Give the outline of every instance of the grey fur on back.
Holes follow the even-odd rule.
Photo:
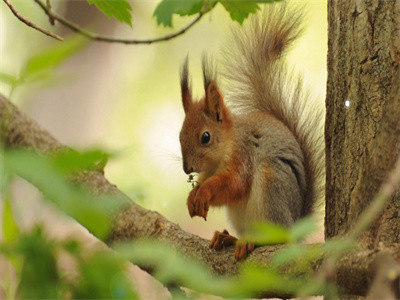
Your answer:
[[[234,126],[239,127],[235,131],[238,135],[235,139],[239,145],[250,159],[250,165],[254,166],[253,171],[251,192],[247,199],[236,204],[228,207],[228,216],[235,229],[240,235],[246,232],[253,222],[271,221],[285,226],[289,226],[302,216],[302,208],[307,187],[304,168],[304,157],[299,145],[291,132],[282,122],[269,115],[262,112],[247,114],[245,118],[234,114]]]

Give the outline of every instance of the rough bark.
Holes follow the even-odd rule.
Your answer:
[[[169,242],[180,250],[185,257],[195,258],[207,267],[213,273],[217,275],[231,276],[236,274],[238,265],[234,258],[234,248],[232,247],[217,252],[208,248],[209,241],[184,231],[176,224],[172,223],[158,213],[143,208],[133,202],[114,185],[108,182],[100,171],[87,171],[74,178],[75,181],[84,185],[97,194],[112,193],[119,195],[118,200],[125,205],[125,210],[114,216],[109,216],[115,220],[112,232],[106,242],[111,245],[114,241],[150,237]],[[4,97],[0,94],[0,134],[5,147],[10,148],[21,147],[34,150],[40,153],[50,153],[68,148],[60,143],[36,123],[21,112]],[[340,287],[347,293],[359,295],[365,295],[373,278],[372,264],[375,258],[380,252],[388,253],[400,263],[400,246],[396,245],[380,250],[362,250],[348,254],[340,260],[337,266],[336,280]],[[274,254],[284,246],[269,246],[257,248],[247,259],[266,266]],[[323,256],[313,261],[307,262],[302,270],[284,270],[288,273],[299,272],[310,275],[317,271],[322,264]],[[273,295],[277,296],[289,296],[287,295]]]
[[[357,0],[345,1],[329,0],[328,5],[328,75],[326,105],[326,168],[327,172],[326,195],[325,236],[329,238],[347,233],[363,210],[370,202],[393,165],[399,153],[400,121],[400,1],[390,0]],[[370,248],[376,247],[381,242],[387,245],[400,242],[400,193],[396,193],[390,200],[384,213],[377,217],[370,229],[362,236],[361,241]]]

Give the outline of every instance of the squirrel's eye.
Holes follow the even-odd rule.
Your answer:
[[[210,140],[210,133],[206,131],[206,132],[203,133],[201,137],[201,143],[204,144],[208,143]]]

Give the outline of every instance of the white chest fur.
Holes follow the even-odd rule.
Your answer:
[[[264,173],[262,168],[259,168],[255,173],[253,179],[251,190],[248,198],[236,204],[227,206],[227,212],[228,218],[234,228],[239,236],[243,235],[255,221],[265,221],[267,218],[267,202],[265,198],[265,187]]]

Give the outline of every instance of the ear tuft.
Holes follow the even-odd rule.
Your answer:
[[[189,110],[192,103],[192,99],[191,84],[189,76],[188,67],[188,56],[187,56],[182,66],[180,76],[181,93],[182,99],[182,103],[186,114]]]
[[[206,92],[209,86],[212,82],[216,82],[216,72],[212,62],[208,55],[204,53],[202,59],[202,65],[204,84],[204,88]]]
[[[225,111],[222,94],[220,92],[215,82],[211,81],[213,82],[210,82],[207,89],[206,90],[205,100],[206,110],[217,122],[222,122],[224,118],[224,111]]]

